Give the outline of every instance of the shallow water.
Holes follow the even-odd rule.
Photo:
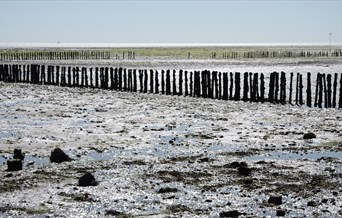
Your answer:
[[[247,158],[245,159],[252,160],[297,160],[306,159],[313,160],[317,160],[321,158],[342,158],[342,152],[328,151],[323,152],[319,151],[312,151],[307,153],[303,152],[291,153],[285,152],[281,152],[275,151],[277,152],[267,152],[264,154],[253,156]]]

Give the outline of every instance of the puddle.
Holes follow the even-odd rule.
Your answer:
[[[331,151],[325,152],[315,151],[311,151],[313,152],[305,153],[306,152],[291,153],[285,152],[287,153],[279,152],[268,152],[262,155],[258,155],[245,158],[251,160],[257,160],[255,161],[268,159],[277,160],[296,160],[305,159],[316,160],[322,158],[342,158],[342,152],[337,152]]]
[[[36,165],[40,166],[45,165],[49,163],[50,163],[50,161],[48,157],[38,157],[40,156],[26,154],[25,157],[23,164],[23,166],[32,165]],[[11,159],[12,157],[7,159],[6,157],[0,156],[0,166],[2,166],[6,165],[8,159]]]
[[[241,147],[241,146],[234,144],[225,145],[221,144],[217,144],[210,146],[208,149],[208,151],[221,152],[234,152],[238,151]]]
[[[0,138],[8,138],[13,136],[16,135],[16,132],[9,130],[1,130],[0,133]]]

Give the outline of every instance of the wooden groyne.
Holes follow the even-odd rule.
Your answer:
[[[125,92],[134,92],[207,98],[225,100],[259,102],[263,103],[268,102],[276,104],[288,104],[302,106],[324,108],[342,108],[342,74],[324,74],[320,73],[314,74],[308,73],[304,74],[296,73],[274,72],[269,74],[245,72],[223,72],[204,70],[200,71],[172,70],[155,70],[131,69],[111,67],[90,67],[39,65],[35,64],[26,65],[9,64],[0,64],[0,81],[11,83],[25,83],[74,87],[94,88],[107,89]]]

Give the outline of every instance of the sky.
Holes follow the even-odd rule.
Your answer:
[[[160,0],[62,0],[0,0],[0,43],[54,43],[58,42],[67,43],[325,43],[329,43],[331,33],[331,43],[342,43],[342,0],[310,0],[272,0],[259,1],[255,0]]]

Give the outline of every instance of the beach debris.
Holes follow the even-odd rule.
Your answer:
[[[13,159],[17,159],[24,160],[25,156],[22,152],[21,149],[14,149],[14,152]]]
[[[17,171],[22,170],[22,160],[20,159],[10,159],[12,160],[7,160],[7,171]]]
[[[98,185],[98,183],[95,179],[95,177],[90,173],[88,172],[81,177],[80,178],[78,182],[78,186],[84,186],[82,187],[89,186],[94,186]]]
[[[241,215],[241,214],[240,212],[236,210],[234,210],[230,211],[220,212],[219,215],[221,217],[237,217]]]
[[[314,133],[310,132],[309,133],[305,133],[303,136],[303,139],[311,139],[316,138],[316,135]]]
[[[240,166],[238,169],[238,171],[239,175],[248,176],[251,174],[252,170],[249,168],[244,166]]]
[[[156,192],[161,193],[165,193],[178,192],[178,189],[176,188],[165,187],[161,188]]]
[[[50,160],[52,162],[59,163],[67,161],[71,161],[72,159],[63,151],[59,148],[55,148],[51,153]]]
[[[286,211],[283,209],[277,209],[276,214],[276,216],[285,216],[286,215]]]
[[[282,203],[282,196],[270,196],[268,200],[269,205],[270,204],[281,205]]]

